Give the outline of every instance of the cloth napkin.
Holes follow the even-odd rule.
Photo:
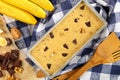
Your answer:
[[[24,23],[18,21],[8,17],[4,15],[3,16],[5,19],[7,23],[7,26],[9,29],[14,26],[18,28],[22,33],[22,37],[18,40],[15,41],[19,49],[26,55],[27,51],[40,39],[41,39],[42,36],[52,27],[62,18],[63,18],[66,13],[80,1],[81,0],[50,0],[54,5],[56,9],[55,10],[54,12],[46,12],[48,16],[46,19],[37,19],[38,21],[39,22],[35,25],[28,25]],[[84,65],[89,59],[91,57],[97,46],[102,40],[108,36],[111,31],[115,32],[118,36],[120,39],[120,4],[120,0],[88,0],[90,3],[98,12],[108,23],[108,26],[98,35],[90,42],[88,46],[83,49],[85,50],[83,50],[69,62],[69,64],[58,74],[62,74],[64,73],[72,70],[78,67],[80,67]],[[119,62],[108,64],[106,64],[100,65],[89,70],[84,73],[80,78],[80,80],[120,80],[120,61],[117,61]],[[26,56],[26,60],[35,68],[37,68],[35,64]],[[48,78],[44,78],[44,80],[49,80]]]

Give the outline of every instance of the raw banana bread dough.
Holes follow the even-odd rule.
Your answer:
[[[26,58],[25,55],[23,55],[20,51],[20,57],[19,57],[22,62],[23,72],[21,73],[15,73],[15,77],[18,79],[12,79],[12,78],[8,72],[6,71],[8,70],[2,70],[3,75],[1,78],[0,76],[0,80],[40,80],[40,79],[36,77],[36,74],[32,67],[29,65],[25,59]],[[8,43],[11,45],[1,46],[0,47],[0,55],[4,55],[8,52],[11,52],[11,50],[17,50],[15,49],[19,50],[18,49],[15,44],[11,35],[8,30],[4,21],[2,17],[0,15],[0,29],[4,31],[3,33],[0,33],[0,37],[7,38],[11,39],[13,41]],[[0,70],[1,72],[1,67],[0,66]],[[1,77],[1,73],[0,74]]]
[[[47,36],[43,39],[31,50],[30,54],[38,61],[42,68],[43,68],[51,75],[53,74],[61,68],[62,68],[65,63],[82,47],[103,25],[104,24],[96,15],[83,1],[82,3],[75,8],[64,20],[57,25],[56,26]]]

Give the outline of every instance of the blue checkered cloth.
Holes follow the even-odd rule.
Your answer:
[[[48,17],[45,19],[37,19],[38,21],[39,22],[35,25],[28,25],[24,23],[17,21],[4,15],[3,15],[7,23],[7,25],[9,29],[14,26],[16,26],[22,33],[22,37],[18,40],[15,41],[18,47],[22,52],[26,53],[30,48],[32,46],[54,25],[76,4],[81,0],[50,0],[54,5],[56,9],[55,10],[54,12],[47,12]],[[72,59],[69,63],[59,74],[61,74],[72,70],[78,67],[80,67],[84,65],[89,59],[92,55],[96,47],[102,40],[108,36],[111,31],[115,32],[118,36],[120,39],[120,4],[120,0],[88,0],[90,3],[98,12],[108,23],[108,25],[98,36],[94,38],[84,50]],[[120,62],[118,61],[119,62],[109,64],[105,64],[97,66],[85,72],[80,78],[80,80],[120,80]],[[37,66],[27,58],[26,59],[33,67]],[[48,80],[48,78],[45,79]]]

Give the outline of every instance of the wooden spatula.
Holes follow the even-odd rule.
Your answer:
[[[98,47],[96,50],[95,54],[94,55],[90,61],[84,66],[80,69],[67,80],[76,80],[87,70],[95,66],[100,64],[107,63],[109,61],[110,62],[114,62],[118,60],[120,58],[118,57],[117,59],[117,53],[115,53],[116,49],[118,52],[120,50],[117,50],[119,48],[120,44],[120,42],[118,38],[115,34],[116,33],[111,33],[109,37],[104,40]]]
[[[84,66],[80,69],[81,68],[76,69],[72,71],[62,75],[52,79],[53,80],[67,80],[65,79],[71,80],[76,80],[87,70],[95,66],[100,64],[107,63],[106,61],[105,63],[105,58],[107,62],[108,59],[107,59],[110,55],[111,57],[111,53],[117,54],[115,52],[118,48],[120,46],[120,42],[118,38],[115,33],[111,33],[98,47],[96,50],[95,54],[94,55],[90,61]],[[68,78],[71,76],[71,78],[69,79]],[[118,54],[119,49],[117,52]]]

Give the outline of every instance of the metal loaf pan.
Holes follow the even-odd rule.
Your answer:
[[[59,72],[67,65],[70,60],[82,50],[86,47],[89,42],[99,33],[101,32],[99,31],[101,31],[107,26],[107,22],[99,15],[95,9],[91,7],[91,5],[86,1],[88,0],[82,0],[76,4],[63,18],[54,26],[42,37],[43,38],[39,40],[29,51],[27,54],[30,59],[44,72],[49,78],[53,78],[53,77],[57,76],[58,72]],[[63,66],[63,67],[61,68],[57,71],[55,71],[57,72],[52,75],[49,74],[38,62],[30,53],[33,48],[38,44],[42,41],[41,40],[45,38],[43,37],[46,37],[56,26],[57,25],[61,23],[63,19],[64,20],[67,16],[67,15],[71,13],[78,5],[81,5],[79,4],[83,1],[91,10],[92,11],[93,11],[102,22],[103,20],[104,25],[102,26],[101,27],[88,41],[77,51],[75,52],[77,53],[73,54],[73,56],[67,61],[66,62]]]

